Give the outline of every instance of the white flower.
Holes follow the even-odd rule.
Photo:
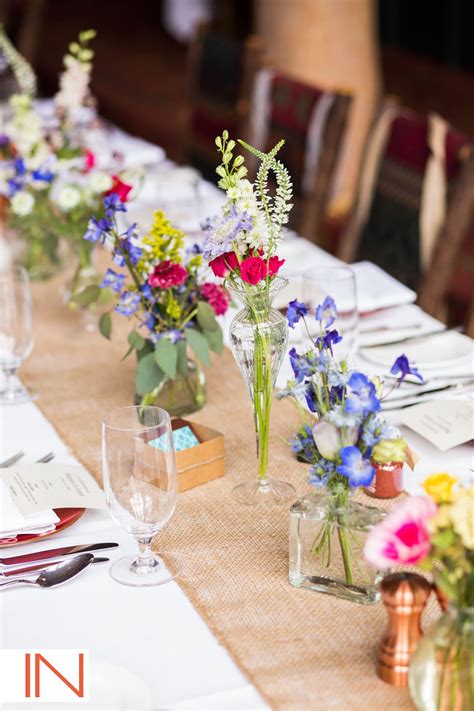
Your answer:
[[[60,89],[55,98],[56,105],[68,113],[78,109],[82,106],[89,93],[89,88],[91,65],[87,63],[83,63],[68,54],[64,59],[65,69],[60,78]]]
[[[77,206],[81,201],[82,196],[79,189],[71,185],[65,185],[60,191],[56,199],[56,201],[61,210],[67,212],[71,210]]]
[[[96,194],[103,193],[107,191],[112,187],[113,181],[112,177],[108,174],[100,171],[95,171],[90,175],[89,182],[89,186],[92,192]]]
[[[27,192],[18,192],[11,198],[11,208],[13,213],[19,216],[25,216],[31,213],[35,203],[35,198],[31,193]]]
[[[357,442],[358,436],[358,427],[340,429],[335,426],[323,418],[313,428],[313,437],[317,448],[322,457],[329,460],[334,461],[342,447],[353,445]]]

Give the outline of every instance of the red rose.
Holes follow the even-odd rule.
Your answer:
[[[201,288],[201,294],[206,301],[211,305],[216,315],[223,315],[227,311],[230,299],[228,293],[219,285],[212,283],[204,283]]]
[[[285,259],[279,259],[277,255],[270,257],[268,264],[268,271],[270,276],[276,275],[285,262]]]
[[[250,257],[241,262],[240,267],[241,277],[243,281],[253,285],[266,278],[267,270],[266,262],[260,257]]]
[[[188,274],[186,270],[182,265],[174,263],[169,260],[166,260],[155,267],[153,273],[149,276],[148,281],[149,285],[154,288],[158,287],[165,289],[180,285],[186,281]]]
[[[234,270],[238,267],[238,260],[234,252],[228,252],[210,261],[209,264],[215,276],[221,277],[223,278],[227,277],[230,272]]]
[[[113,181],[113,185],[104,195],[109,195],[113,193],[117,193],[120,199],[123,203],[127,201],[128,196],[133,187],[123,182],[118,176],[114,175],[112,177]]]

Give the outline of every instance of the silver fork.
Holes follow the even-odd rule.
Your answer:
[[[2,462],[0,462],[0,468],[6,468],[13,465],[14,464],[25,455],[23,451],[20,451],[18,452]]]
[[[49,452],[41,458],[37,460],[36,459],[36,463],[49,463],[55,456],[56,455],[52,452]]]

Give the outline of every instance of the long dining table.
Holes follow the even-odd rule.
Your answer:
[[[91,658],[95,708],[192,709],[334,708],[346,711],[352,694],[352,708],[379,711],[376,694],[367,698],[355,688],[348,694],[340,691],[350,680],[343,668],[331,669],[333,694],[319,697],[317,688],[305,688],[298,697],[283,692],[286,668],[272,670],[281,680],[272,686],[271,676],[260,684],[261,677],[253,675],[249,660],[212,619],[212,600],[204,615],[191,590],[205,584],[204,578],[190,579],[182,587],[179,580],[157,588],[132,588],[119,585],[109,577],[106,566],[96,565],[70,583],[56,590],[17,589],[0,593],[0,639],[2,648],[46,649],[89,649]],[[75,449],[60,422],[52,423],[55,403],[45,396],[56,384],[58,365],[55,352],[48,353],[43,321],[38,338],[38,364],[35,368],[36,350],[24,368],[25,382],[38,389],[38,401],[0,409],[0,461],[19,450],[25,450],[25,461],[34,461],[51,450],[57,463],[71,464],[79,461],[87,466],[91,460]],[[468,443],[443,452],[404,426],[403,433],[419,457],[419,464],[406,480],[406,491],[419,494],[421,481],[428,472],[447,470],[464,477],[472,465],[472,447]],[[134,541],[111,518],[106,511],[90,510],[74,525],[48,540],[46,546],[114,541],[120,545],[108,555],[112,560],[136,549]],[[209,404],[199,414],[200,421],[225,432],[227,443],[227,478],[232,484],[242,476],[233,466],[241,449],[254,447],[245,436],[232,431],[232,414],[238,410],[248,414],[248,429],[252,429],[248,397],[243,387],[237,402],[228,402],[219,421],[209,420]],[[197,199],[202,213],[219,205],[219,196],[214,187],[202,182],[195,184],[188,173],[181,203],[179,183],[176,179],[176,196],[168,199],[175,213],[191,220],[193,199]],[[290,237],[284,251],[291,263],[291,277],[315,267],[337,263],[332,256],[300,237]],[[53,309],[49,304],[55,288],[40,283],[33,288],[35,319],[44,321],[41,310],[51,308],[47,321],[50,329],[64,329],[65,322],[78,316],[67,313],[60,303]],[[77,388],[75,403],[83,418],[94,418],[94,456],[97,456],[101,422],[87,399],[91,396]],[[145,185],[145,191],[129,212],[145,222],[154,207],[154,189]],[[90,349],[88,369],[95,368],[95,349],[109,347],[98,333],[86,335]],[[184,569],[199,550],[200,540],[193,540],[180,553]],[[290,589],[291,594],[305,600],[308,606],[317,606],[323,597],[310,592]],[[406,689],[402,696],[391,696],[392,708],[412,708]],[[282,629],[267,637],[268,654],[272,655],[272,646],[281,645]],[[75,335],[68,335],[70,348],[76,351],[82,336],[77,322]],[[164,171],[151,166],[147,170],[155,187]],[[217,372],[231,361],[228,353],[222,361],[214,360],[212,369]],[[108,379],[108,370],[98,370],[94,377],[98,380]],[[39,548],[38,542],[21,547],[25,554]],[[316,641],[320,656],[324,656],[324,635]],[[282,419],[290,432],[293,425],[286,410]],[[399,423],[399,411],[390,411],[391,423]],[[289,585],[279,568],[277,585]],[[13,555],[19,548],[2,548],[2,555]],[[383,682],[374,678],[371,683],[381,685],[376,692],[384,695]],[[240,517],[237,503],[226,514]],[[73,357],[70,366],[71,385],[76,371]],[[188,491],[178,496],[177,514]],[[208,399],[211,405],[216,395],[209,386]],[[68,372],[68,364],[60,366],[63,378]],[[172,518],[167,527],[172,531],[175,522]],[[122,366],[114,361],[113,368],[118,371]],[[288,512],[282,511],[283,527]],[[228,486],[221,496],[230,496]],[[306,490],[302,476],[300,491]],[[245,627],[245,607],[241,608]],[[174,166],[167,165],[171,176]],[[259,576],[258,568],[251,574]]]

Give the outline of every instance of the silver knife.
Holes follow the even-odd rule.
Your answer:
[[[7,578],[18,575],[25,575],[44,570],[53,565],[58,561],[46,561],[41,564],[30,566],[18,568],[9,569],[5,571],[0,572],[0,578]],[[106,557],[94,557],[91,562],[91,564],[101,563],[104,562],[108,562],[110,559]]]
[[[361,346],[361,350],[376,348],[383,348],[387,346],[408,343],[412,343],[421,342],[426,339],[440,336],[455,332],[462,333],[462,326],[449,329],[428,331],[422,334],[411,335],[403,338],[395,338],[394,340],[386,341],[383,343],[373,344]]]
[[[0,558],[0,570],[5,567],[14,566],[19,566],[30,563],[36,563],[45,561],[50,562],[57,559],[61,559],[68,556],[97,551],[118,547],[119,543],[110,542],[108,543],[99,543],[87,545],[68,546],[64,547],[44,550],[32,553],[4,558]]]

